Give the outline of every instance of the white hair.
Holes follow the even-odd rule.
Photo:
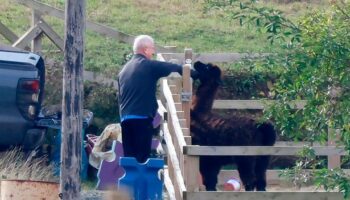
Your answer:
[[[150,44],[154,44],[154,42],[153,38],[147,35],[140,35],[136,37],[134,41],[133,48],[133,52],[136,53],[140,50],[146,46]]]

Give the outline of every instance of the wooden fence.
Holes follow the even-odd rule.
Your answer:
[[[204,200],[223,199],[241,199],[245,200],[252,199],[271,199],[275,200],[280,199],[286,200],[293,199],[317,200],[320,199],[342,199],[342,194],[337,192],[292,192],[288,191],[282,192],[212,192],[200,191],[199,156],[208,155],[218,156],[229,155],[276,155],[280,156],[287,155],[295,155],[302,150],[305,143],[283,142],[277,142],[275,146],[271,147],[261,146],[203,146],[191,145],[191,138],[188,124],[190,119],[185,113],[189,113],[191,87],[189,75],[190,71],[189,69],[193,60],[198,60],[198,56],[193,59],[192,54],[187,50],[181,55],[179,63],[184,63],[183,79],[175,75],[163,80],[162,81],[161,91],[163,104],[167,111],[167,119],[162,128],[167,147],[168,163],[168,167],[165,179],[169,194],[170,199],[199,199]],[[265,106],[273,103],[273,101],[245,100],[217,100],[214,104],[214,109],[263,109]],[[328,156],[329,163],[329,168],[340,167],[340,155],[348,155],[343,147],[335,146],[333,142],[326,146],[322,146],[317,143],[312,145],[316,155],[323,156]],[[238,171],[224,170],[220,173],[219,180],[222,183]],[[170,54],[166,54],[166,59],[163,54],[157,54],[157,60],[166,61],[174,59],[179,59],[179,54],[174,54],[174,58]],[[275,179],[279,179],[278,170],[268,170],[268,180]],[[305,105],[304,101],[293,102],[296,109],[300,109]],[[219,59],[209,56],[204,59],[206,62],[219,61]],[[232,61],[238,58],[226,59],[224,61]]]

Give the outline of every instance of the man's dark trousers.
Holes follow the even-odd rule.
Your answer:
[[[152,137],[154,130],[152,124],[152,118],[148,118],[146,119],[129,119],[125,120],[121,123],[122,131],[122,140],[124,153],[124,157],[135,157],[139,163],[144,163],[150,157],[151,151]]]

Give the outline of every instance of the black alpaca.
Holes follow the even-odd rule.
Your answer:
[[[194,66],[199,73],[200,84],[192,100],[191,117],[191,133],[193,140],[193,144],[207,146],[270,146],[274,145],[276,138],[276,134],[273,126],[269,123],[259,123],[253,119],[245,117],[241,117],[233,116],[229,118],[223,118],[211,112],[215,96],[221,81],[221,71],[219,67],[211,64],[204,64],[200,62],[196,62]],[[220,170],[223,165],[235,163],[237,165],[238,171],[244,187],[246,191],[254,191],[252,190],[262,191],[266,191],[266,172],[269,162],[270,156],[200,156],[200,172],[207,191],[216,191],[217,177]]]

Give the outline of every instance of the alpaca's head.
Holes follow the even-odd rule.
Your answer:
[[[215,83],[220,84],[222,83],[221,74],[221,69],[217,66],[210,63],[206,64],[203,63],[199,61],[198,61],[194,63],[194,67],[196,71],[197,71],[199,75],[199,79],[201,83]]]

